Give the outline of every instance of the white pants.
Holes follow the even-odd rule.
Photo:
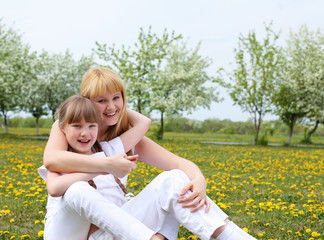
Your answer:
[[[45,230],[45,239],[86,239],[86,235],[82,238],[79,236],[89,230],[89,221],[101,228],[93,234],[92,239],[101,240],[113,239],[112,235],[117,239],[140,239],[138,240],[150,239],[154,233],[158,232],[171,240],[177,239],[179,223],[202,239],[209,239],[214,231],[219,227],[225,224],[224,220],[228,217],[220,208],[209,199],[211,206],[210,211],[206,214],[205,209],[201,209],[193,213],[190,212],[190,208],[182,208],[180,203],[177,203],[181,189],[188,183],[189,179],[185,173],[179,170],[165,171],[158,176],[142,191],[134,198],[124,204],[121,208],[106,199],[86,182],[79,182],[72,185],[67,191],[62,199],[62,207],[63,211],[58,212],[53,218],[47,220]],[[72,238],[73,234],[79,233],[78,238]],[[79,225],[79,229],[73,225]]]

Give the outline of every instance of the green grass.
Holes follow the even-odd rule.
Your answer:
[[[276,147],[220,145],[202,143],[199,141],[239,141],[246,142],[250,136],[206,134],[165,133],[165,138],[160,144],[176,154],[193,161],[199,166],[205,176],[208,183],[207,190],[208,194],[240,227],[248,229],[248,232],[258,239],[312,239],[321,239],[323,235],[323,208],[324,148],[308,147]],[[45,185],[37,174],[36,170],[42,163],[42,155],[46,140],[36,139],[24,139],[19,137],[0,135],[1,142],[0,149],[0,239],[29,239],[43,239],[37,235],[43,228],[42,222],[46,211],[45,207],[47,195]],[[127,187],[136,194],[161,171],[158,169],[147,166],[139,162],[137,167],[130,175]],[[179,239],[195,239],[196,237],[182,227],[179,233]],[[33,132],[28,129],[17,131],[21,136]],[[318,142],[323,144],[323,139],[318,138]],[[322,236],[317,236],[318,232]]]

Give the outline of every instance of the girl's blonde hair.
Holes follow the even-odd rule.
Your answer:
[[[123,99],[123,108],[119,117],[117,124],[113,126],[109,126],[104,136],[104,140],[108,141],[120,135],[129,129],[129,125],[126,108],[127,108],[126,97],[126,93],[124,85],[121,79],[118,74],[116,74],[113,70],[106,68],[101,67],[97,68],[92,68],[88,70],[83,79],[81,83],[81,94],[82,96],[91,100],[95,98],[104,95],[108,90],[112,94],[117,92],[121,92]]]
[[[92,102],[88,99],[78,95],[74,95],[65,100],[60,106],[58,110],[59,127],[62,129],[66,124],[77,123],[81,122],[83,120],[89,123],[99,123],[100,119],[98,112],[96,108]],[[102,151],[100,144],[96,141],[93,146],[93,151],[96,152]],[[69,151],[73,151],[73,150],[69,145]]]
[[[78,95],[74,95],[65,100],[60,106],[58,112],[59,120],[59,124],[60,128],[62,128],[67,124],[76,123],[82,121],[83,119],[87,122],[92,123],[99,123],[100,118],[97,110],[93,103],[88,99]]]

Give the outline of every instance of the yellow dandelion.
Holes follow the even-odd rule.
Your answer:
[[[319,237],[320,235],[321,234],[314,231],[313,233],[312,231],[312,237]]]
[[[248,228],[244,227],[243,230],[244,231],[247,233],[248,233]]]
[[[258,233],[258,236],[261,237],[266,233],[264,232],[260,233]]]
[[[44,231],[42,230],[38,232],[38,236],[41,237],[43,237],[44,233]]]

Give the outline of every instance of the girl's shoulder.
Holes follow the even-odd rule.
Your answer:
[[[113,139],[112,140],[100,142],[102,149],[107,156],[113,156],[119,154],[124,154],[125,152],[123,144],[120,138],[121,137],[117,137]]]

